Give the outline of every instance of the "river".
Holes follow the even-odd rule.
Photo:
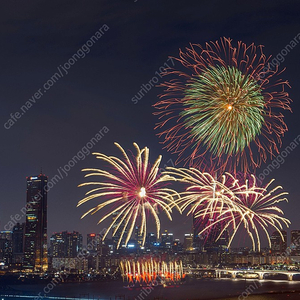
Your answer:
[[[54,297],[61,297],[109,300],[123,299],[130,300],[151,300],[155,299],[164,300],[182,300],[227,299],[236,299],[240,300],[244,299],[253,300],[284,299],[300,299],[300,281],[291,282],[282,280],[263,280],[263,281],[244,279],[199,279],[197,280],[189,280],[183,284],[164,287],[160,286],[144,288],[129,288],[124,286],[122,281],[98,282],[66,283],[57,285],[50,291],[45,286],[40,284],[34,285],[17,285],[9,286],[7,291],[1,293],[8,295],[16,294],[23,295]],[[274,294],[281,293],[278,295]]]

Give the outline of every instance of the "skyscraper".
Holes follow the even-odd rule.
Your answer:
[[[183,247],[184,251],[192,251],[193,249],[194,242],[194,238],[192,233],[186,233],[184,236],[184,240]]]
[[[14,263],[21,263],[23,262],[24,250],[24,239],[25,223],[19,224],[21,223],[17,223],[13,228],[12,241],[13,239],[13,257]]]
[[[199,235],[200,229],[199,222],[195,216],[195,213],[193,213],[192,216],[192,222],[193,240],[193,249],[194,247],[197,251],[201,250],[201,249],[203,245],[201,237]]]
[[[166,230],[165,229],[164,233],[161,234],[161,246],[165,248],[171,248],[173,243],[173,233],[171,233]]]
[[[157,238],[155,234],[156,233],[147,233],[146,242],[145,244],[147,249],[151,249],[150,250],[154,248],[157,243]]]
[[[295,255],[299,256],[300,254],[300,230],[292,230],[291,233],[291,240],[292,246],[291,244],[292,253],[290,254]]]
[[[55,233],[51,236],[50,241],[51,256],[57,258],[73,258],[77,256],[80,251],[82,251],[82,235],[79,233],[75,231],[71,232],[64,231],[59,233]]]
[[[11,265],[13,256],[12,241],[12,232],[10,231],[0,231],[0,262],[4,263],[5,267],[6,265],[7,267]]]
[[[92,251],[96,251],[97,249],[97,244],[99,244],[97,240],[97,235],[94,233],[90,233],[88,234],[87,235],[87,245],[89,245],[89,247]]]
[[[88,234],[87,235],[87,249],[90,251],[98,251],[102,244],[102,238],[98,232],[98,234],[92,233]]]
[[[12,231],[7,231],[7,230],[5,231],[0,231],[0,239],[11,240],[12,240]]]
[[[287,248],[287,232],[282,230],[280,235],[280,233],[278,231],[274,231],[271,236],[270,238],[271,242],[271,252],[273,253],[277,253],[277,254],[285,252]],[[283,238],[283,240],[281,236],[281,235],[282,233]]]
[[[92,251],[99,251],[102,247],[104,245],[104,241],[102,240],[103,236],[103,235],[102,231],[101,233],[93,233],[87,234],[87,250]]]
[[[82,249],[83,239],[82,234],[78,233],[80,232],[74,231],[72,233],[68,233],[67,238],[68,247],[67,250],[67,257],[76,257],[79,252],[83,250]]]
[[[112,237],[114,249],[116,249],[118,244],[121,237],[122,236],[121,242],[120,243],[119,248],[125,247],[125,242],[127,235],[128,231],[126,227],[125,229],[125,220],[122,221],[123,215],[119,215],[120,213],[121,212],[117,211],[112,214],[112,220],[114,223],[114,225],[112,227],[112,232],[116,231],[114,236]],[[123,233],[123,237],[122,235]]]
[[[141,248],[143,241],[143,236],[140,230],[141,229],[141,225],[137,226],[135,228],[135,239],[137,243],[138,248]]]
[[[51,257],[55,257],[59,258],[66,257],[66,240],[64,237],[63,233],[62,232],[60,233],[54,233],[50,238],[50,245],[49,254]]]
[[[209,231],[207,231],[203,238],[204,238],[203,242],[204,246],[203,245],[204,250],[208,252],[212,252],[223,253],[227,251],[227,248],[229,243],[229,239],[230,239],[228,231],[223,229],[219,222],[213,226],[211,228]]]
[[[48,267],[47,246],[47,181],[48,177],[42,174],[35,176],[27,177],[27,192],[26,209],[27,207],[26,216],[25,234],[24,249],[24,263],[23,265],[24,269],[30,272],[42,272],[47,271]]]

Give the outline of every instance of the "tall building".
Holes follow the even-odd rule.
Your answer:
[[[171,233],[166,230],[164,231],[166,232],[162,233],[161,238],[161,246],[165,248],[171,248],[173,244],[173,233]]]
[[[66,256],[66,241],[63,233],[62,232],[60,233],[54,233],[50,238],[50,245],[49,254],[52,258],[53,257],[61,258]]]
[[[156,233],[147,233],[145,244],[145,245],[147,249],[151,249],[156,246],[157,242],[157,238],[155,234]]]
[[[24,246],[25,228],[25,223],[19,224],[21,223],[17,223],[13,228],[12,238],[13,242],[12,241],[13,247],[13,259],[14,263],[23,263],[24,250]]]
[[[47,245],[47,181],[48,177],[42,174],[35,176],[27,177],[27,190],[26,209],[27,207],[26,216],[24,250],[24,263],[23,265],[24,269],[30,272],[45,272],[48,268]]]
[[[117,211],[112,214],[112,220],[114,223],[114,225],[112,227],[112,232],[116,231],[115,235],[112,237],[114,249],[117,249],[117,246],[119,242],[120,238],[125,226],[125,219],[120,225],[123,215],[118,215],[121,213]],[[128,231],[129,230],[125,229],[119,248],[125,247],[125,240],[127,236]]]
[[[279,231],[274,231],[271,236],[270,238],[271,242],[271,250],[272,254],[277,253],[277,254],[286,252],[287,246],[287,232],[282,230],[280,235]],[[282,238],[283,235],[283,240]],[[282,234],[282,237],[281,235]]]
[[[12,231],[0,231],[0,239],[11,240],[12,240]]]
[[[197,224],[197,218],[195,217],[195,213],[193,213],[192,216],[192,226],[193,234],[194,236],[198,234],[199,232]]]
[[[182,252],[183,248],[183,245],[181,244],[180,239],[175,239],[173,242],[172,249],[175,253]],[[193,241],[192,242],[193,244]]]
[[[12,239],[12,231],[0,231],[0,262],[1,262],[7,267],[9,267],[12,263],[13,256]]]
[[[67,252],[67,257],[76,257],[79,252],[82,251],[83,238],[81,233],[74,231],[73,232],[67,235],[67,245],[68,243]]]
[[[186,233],[184,236],[184,240],[183,247],[184,251],[191,251],[195,248],[193,246],[194,244],[194,238],[192,233]]]
[[[198,249],[200,248],[200,241],[199,232],[201,231],[199,227],[199,223],[197,222],[197,218],[195,218],[195,214],[193,212],[192,219],[192,223],[193,239],[193,246]]]
[[[294,255],[300,256],[300,230],[292,230],[291,233],[291,244],[292,242],[291,249],[292,250],[291,254]]]
[[[222,252],[226,252],[228,250],[228,246],[230,238],[230,236],[228,230],[225,230],[221,236],[220,237],[218,241],[219,246],[219,250]]]
[[[94,233],[89,233],[91,234],[87,234],[87,250],[92,251],[97,251],[101,248],[103,244],[102,237],[103,236],[98,233],[96,234]]]
[[[138,248],[141,248],[142,247],[143,237],[142,233],[140,231],[141,225],[137,226],[135,228],[135,239],[137,243]]]
[[[89,233],[91,234],[87,234],[87,245],[89,245],[89,249],[93,251],[97,251],[97,246],[99,243],[97,239],[97,235],[94,233]]]
[[[203,238],[203,247],[205,251],[209,252],[222,253],[226,252],[229,242],[229,234],[227,230],[222,231],[224,230],[218,222],[217,224],[212,227],[211,227],[210,231],[207,231]]]
[[[70,232],[65,231],[58,233],[54,233],[50,238],[50,244],[51,256],[55,258],[75,258],[82,249],[82,236],[79,232],[73,231],[75,232]]]

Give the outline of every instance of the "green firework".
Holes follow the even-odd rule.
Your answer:
[[[243,75],[242,72],[235,67],[229,66],[210,66],[201,75],[197,75],[190,80],[185,91],[184,106],[184,110],[179,114],[184,118],[185,127],[190,129],[192,135],[196,141],[200,141],[215,155],[220,155],[225,152],[228,155],[233,155],[240,151],[250,144],[261,131],[264,121],[264,98],[261,90],[255,79],[250,75]]]

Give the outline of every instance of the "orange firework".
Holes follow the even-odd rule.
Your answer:
[[[164,285],[167,283],[176,283],[181,281],[185,276],[183,269],[182,261],[171,261],[167,262],[163,260],[159,259],[143,257],[138,259],[125,259],[120,262],[120,268],[123,280],[127,282],[131,285],[139,284],[141,285],[146,284],[155,286],[160,284]]]

